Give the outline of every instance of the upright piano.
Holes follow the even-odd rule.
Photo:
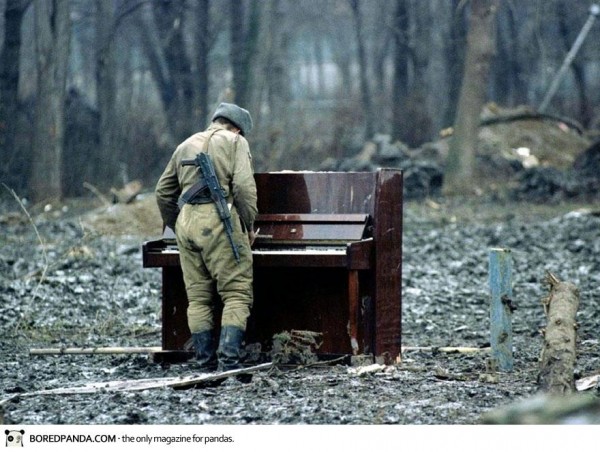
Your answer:
[[[254,302],[246,334],[246,344],[259,343],[262,350],[270,350],[274,335],[287,331],[298,330],[320,333],[322,340],[318,353],[324,356],[363,355],[391,363],[399,357],[401,348],[402,208],[402,171],[390,169],[381,169],[375,172],[276,172],[255,174],[258,196],[258,215],[255,224],[257,235],[253,248],[254,282]],[[185,351],[190,335],[186,317],[187,301],[176,244],[171,236],[143,243],[143,267],[162,267],[162,353],[178,355]]]

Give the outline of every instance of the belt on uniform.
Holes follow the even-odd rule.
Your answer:
[[[180,210],[183,206],[183,205],[187,203],[192,204],[204,204],[212,202],[212,200],[208,186],[203,178],[202,178],[189,189],[178,199],[178,205]]]

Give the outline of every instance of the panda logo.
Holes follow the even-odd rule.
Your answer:
[[[6,438],[6,447],[23,447],[23,436],[25,432],[24,430],[5,430]]]

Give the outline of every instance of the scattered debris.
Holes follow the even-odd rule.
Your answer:
[[[595,196],[600,189],[600,151],[593,147],[586,151],[591,142],[583,133],[582,126],[572,119],[540,113],[527,106],[505,109],[491,103],[485,106],[481,116],[477,162],[481,179],[477,191],[481,194],[497,194],[500,188],[517,199],[535,201],[558,200],[578,195]],[[371,171],[379,167],[401,168],[404,172],[404,199],[422,199],[440,194],[446,158],[453,129],[447,128],[440,132],[440,139],[412,149],[402,142],[392,142],[390,135],[376,134],[356,156],[337,160],[329,158],[322,162],[319,169],[325,171]],[[598,142],[595,147],[600,149]]]
[[[348,368],[348,374],[353,375],[359,376],[367,374],[373,374],[383,372],[390,366],[375,363],[370,365],[357,367],[352,367]]]
[[[311,364],[317,362],[318,358],[316,352],[322,344],[322,333],[310,331],[296,330],[282,332],[273,336],[272,357],[273,361],[282,364]]]
[[[141,191],[143,186],[140,180],[134,180],[124,185],[121,189],[111,188],[110,191],[113,196],[113,203],[128,204],[135,200],[137,196]]]
[[[584,391],[590,389],[598,388],[600,384],[600,374],[594,375],[582,378],[575,381],[575,386],[578,391]]]

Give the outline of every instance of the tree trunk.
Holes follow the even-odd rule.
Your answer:
[[[593,108],[588,103],[588,98],[586,90],[585,64],[576,58],[571,62],[571,66],[573,73],[573,78],[577,95],[578,110],[580,121],[584,126],[588,126],[591,120]],[[565,52],[569,52],[575,40],[571,36],[569,24],[566,20],[567,14],[567,5],[560,3],[557,6],[558,25],[560,34]],[[569,104],[565,109],[572,108]]]
[[[475,174],[475,160],[478,137],[478,129],[481,111],[486,99],[486,90],[488,83],[488,74],[495,47],[494,42],[495,33],[494,20],[498,0],[472,0],[469,29],[467,40],[467,51],[464,74],[461,87],[454,133],[450,143],[443,183],[443,194],[448,195],[463,195],[472,194]]]
[[[544,335],[544,346],[542,351],[540,369],[538,377],[538,382],[542,390],[554,394],[565,394],[573,392],[575,388],[574,370],[576,359],[576,315],[579,304],[579,292],[576,286],[568,282],[562,282],[550,274],[547,278],[550,288],[550,295],[544,300],[544,304],[547,316],[547,324]]]
[[[185,14],[185,2],[171,1],[154,3],[154,13],[162,45],[162,49],[170,75],[170,83],[169,92],[172,97],[168,103],[166,112],[171,121],[173,131],[177,140],[183,140],[195,130],[193,123],[193,108],[194,92],[191,77],[191,63],[186,51],[186,46],[183,34]]]
[[[10,185],[19,184],[20,180],[14,174],[22,174],[20,170],[27,159],[19,151],[15,137],[18,129],[20,108],[19,107],[19,75],[20,67],[18,63],[21,58],[21,26],[29,1],[19,0],[8,0],[4,14],[4,43],[0,57],[0,152],[3,160],[0,178]],[[19,185],[16,189],[22,189]]]
[[[515,15],[517,12],[509,4],[505,3],[499,11],[497,37],[497,56],[493,70],[494,75],[495,99],[502,106],[513,107],[521,103],[526,102],[526,94],[523,88],[523,84],[518,81],[524,71],[519,63],[520,49],[517,42],[518,30]]]
[[[107,188],[115,182],[119,160],[116,135],[119,125],[116,109],[116,100],[117,88],[116,77],[115,26],[115,12],[112,0],[96,0],[96,80],[97,104],[100,120],[99,125],[99,133],[100,145],[98,150],[96,171],[97,176],[96,181],[102,181],[103,188]]]
[[[260,30],[260,12],[262,7],[261,2],[254,1],[250,3],[250,8],[248,24],[245,21],[245,15],[244,3],[238,0],[230,0],[230,53],[233,81],[233,86],[235,103],[245,108],[249,108],[251,99],[251,91],[253,84],[253,72],[252,57],[257,53],[258,41]]]
[[[26,8],[29,3],[21,0],[8,0],[4,13],[4,42],[0,56],[0,147],[3,159],[1,178],[6,181],[14,169],[11,164],[18,154],[15,148],[15,135],[17,130],[19,108],[18,89],[20,66],[19,66],[21,47],[21,25]]]
[[[392,96],[393,100],[392,109],[392,136],[396,139],[405,140],[405,135],[408,130],[406,124],[407,117],[405,111],[408,88],[408,60],[409,52],[408,35],[409,21],[406,0],[396,0],[396,6],[394,20],[394,41],[395,45],[394,54],[394,72],[392,88]]]
[[[430,56],[433,48],[431,24],[431,18],[435,13],[439,15],[440,11],[430,11],[431,6],[429,2],[418,2],[412,9],[415,13],[414,28],[411,47],[411,58],[413,70],[413,76],[410,84],[409,93],[406,105],[408,120],[408,130],[405,136],[405,142],[412,147],[417,147],[432,136],[432,122],[427,100],[428,92],[432,89],[428,83],[428,72]],[[435,29],[434,34],[440,31]]]
[[[211,47],[210,32],[210,0],[198,0],[196,7],[197,26],[195,34],[196,38],[196,64],[197,64],[195,81],[194,85],[195,89],[195,104],[194,108],[196,121],[196,126],[200,129],[204,129],[208,122],[210,113],[209,104],[209,85],[210,63],[208,56]]]
[[[32,197],[36,201],[62,198],[62,162],[64,135],[64,117],[66,80],[71,34],[69,8],[69,2],[58,0],[34,0],[35,20],[35,34],[37,81],[37,95],[35,109],[35,123],[34,127],[32,172],[30,184]]]
[[[355,21],[355,26],[357,49],[357,54],[359,74],[361,97],[365,128],[365,140],[371,140],[375,131],[375,126],[369,82],[367,74],[367,59],[365,49],[363,23],[360,0],[349,0]]]
[[[462,0],[451,0],[453,14],[451,15],[450,34],[446,47],[445,56],[445,63],[448,73],[448,105],[444,113],[443,123],[446,126],[455,122],[460,89],[456,88],[460,86],[464,67],[465,51],[468,30],[467,19],[466,15],[460,7]]]
[[[186,138],[196,129],[192,105],[194,98],[194,91],[191,78],[191,63],[186,51],[185,41],[183,37],[185,2],[169,0],[158,2],[150,2],[144,10],[142,29],[143,42],[145,54],[148,59],[152,75],[157,84],[165,115],[171,136],[175,143],[179,142]]]
[[[389,115],[388,110],[390,106],[387,79],[387,63],[390,56],[390,52],[393,47],[393,39],[394,35],[391,27],[385,26],[389,12],[382,8],[374,12],[377,29],[373,31],[371,51],[372,55],[373,79],[373,101],[379,117],[386,117],[386,127],[388,123],[387,119]]]
[[[284,160],[290,156],[285,153],[289,149],[288,145],[293,138],[295,131],[288,127],[290,115],[285,113],[290,101],[288,68],[287,63],[289,59],[288,54],[289,36],[283,26],[285,18],[281,5],[281,0],[269,0],[267,4],[267,15],[268,21],[264,31],[269,35],[269,53],[265,70],[265,79],[268,84],[267,101],[270,113],[269,122],[265,125],[268,129],[268,144],[269,154],[267,166],[267,170],[277,170],[284,166]]]

